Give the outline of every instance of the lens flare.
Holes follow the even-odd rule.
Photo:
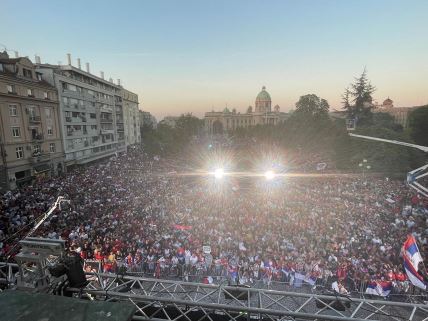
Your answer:
[[[271,170],[267,171],[266,171],[264,175],[267,180],[271,180],[275,177],[275,173]]]
[[[215,170],[214,173],[214,177],[217,179],[221,179],[224,175],[224,170],[221,168],[219,168]]]

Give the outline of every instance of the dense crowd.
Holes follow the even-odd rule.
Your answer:
[[[70,208],[59,209],[36,231],[35,235],[50,238],[61,238],[67,241],[67,248],[88,261],[99,261],[103,272],[116,272],[122,265],[129,270],[148,273],[152,276],[161,277],[167,272],[182,277],[199,273],[215,278],[221,276],[229,278],[231,282],[250,283],[260,280],[267,282],[274,280],[298,283],[302,281],[296,275],[304,275],[306,280],[324,281],[347,280],[346,286],[373,280],[388,280],[399,284],[406,281],[400,256],[401,247],[408,233],[412,233],[420,244],[423,257],[427,257],[428,235],[428,204],[401,181],[382,178],[337,175],[333,176],[278,177],[271,181],[255,178],[241,186],[239,179],[225,177],[221,182],[212,177],[179,175],[176,164],[172,167],[172,160],[149,157],[137,149],[106,161],[69,171],[65,176],[43,180],[35,184],[2,195],[0,205],[0,256],[9,256],[15,243],[54,202],[60,194],[71,201]]]

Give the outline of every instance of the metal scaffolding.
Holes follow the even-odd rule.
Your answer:
[[[301,293],[290,291],[280,291],[264,289],[207,284],[121,275],[97,273],[87,273],[87,278],[90,282],[85,288],[81,289],[74,288],[70,289],[77,296],[88,296],[91,300],[124,301],[131,302],[136,306],[137,310],[132,320],[211,320],[269,320],[273,321],[292,320],[395,320],[428,321],[428,305],[422,303],[400,302],[385,300],[376,300],[310,293]],[[0,281],[7,281],[9,285],[13,285],[14,281],[11,264],[0,263]]]
[[[132,302],[137,308],[136,320],[175,320],[181,318],[189,320],[204,319],[213,320],[220,315],[222,320],[254,319],[263,320],[422,320],[428,321],[428,305],[423,304],[354,298],[343,296],[326,295],[311,293],[304,293],[208,284],[146,278],[122,275],[102,274],[90,274],[91,283],[82,291],[97,299],[110,300],[124,300]],[[76,293],[81,289],[74,289]]]

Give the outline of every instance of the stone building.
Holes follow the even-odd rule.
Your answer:
[[[235,130],[236,128],[247,127],[258,125],[276,125],[284,121],[288,116],[288,114],[280,112],[280,107],[276,104],[272,112],[272,103],[271,98],[265,87],[263,86],[261,91],[257,96],[255,102],[255,109],[251,106],[248,107],[246,112],[241,114],[234,109],[231,111],[227,108],[219,112],[213,111],[205,113],[204,124],[206,132],[210,134],[221,134],[227,131]]]
[[[375,113],[379,113],[381,112],[390,114],[394,119],[396,124],[400,124],[404,128],[408,127],[408,116],[410,112],[419,107],[394,107],[393,100],[392,101],[389,97],[381,104],[383,105],[375,105],[373,109],[374,114]]]
[[[87,62],[85,71],[81,67],[80,59],[77,60],[77,67],[72,65],[70,55],[68,54],[68,65],[37,64],[37,69],[42,75],[43,79],[58,89],[60,109],[60,122],[63,135],[63,143],[65,154],[65,166],[84,164],[99,159],[107,157],[126,150],[126,126],[125,128],[123,89],[119,81],[116,85],[111,78],[107,82],[102,71],[99,78],[91,73]]]
[[[126,146],[137,144],[141,143],[140,128],[139,108],[138,105],[139,104],[137,95],[125,89],[122,89],[123,107],[123,113],[125,133],[125,138]]]
[[[140,122],[140,127],[149,126],[147,127],[156,128],[157,126],[157,121],[155,117],[149,112],[140,110],[139,112]]]
[[[4,52],[0,54],[0,164],[0,193],[6,190],[15,188],[44,176],[56,175],[64,171],[64,155],[61,140],[61,132],[59,120],[59,111],[58,96],[56,88],[43,80],[42,75],[36,70],[36,66],[27,57],[9,58],[8,53]]]

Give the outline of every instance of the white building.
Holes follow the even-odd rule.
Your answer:
[[[68,65],[37,64],[37,71],[42,74],[43,80],[57,88],[59,97],[60,123],[65,156],[65,166],[82,164],[112,155],[126,150],[126,140],[122,101],[122,87],[113,83],[112,78],[108,81],[104,79],[104,73],[100,72],[100,77],[91,74],[87,62],[85,71],[81,69],[80,59],[77,60],[77,67],[72,66],[70,54],[68,58]]]
[[[141,143],[140,124],[138,101],[138,95],[129,91],[125,89],[122,89],[123,107],[124,124],[125,134],[125,138],[126,146],[137,144]]]

